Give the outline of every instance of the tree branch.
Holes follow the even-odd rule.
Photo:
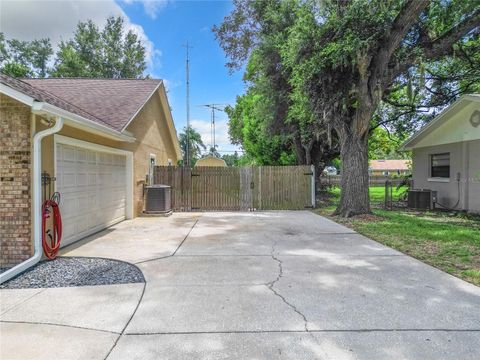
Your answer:
[[[431,0],[408,0],[404,5],[402,9],[395,19],[393,23],[389,34],[382,44],[382,48],[384,48],[385,56],[387,57],[386,61],[388,62],[393,54],[399,46],[413,25],[417,22],[422,11],[427,7]],[[386,63],[382,65],[386,66]]]
[[[421,48],[425,58],[430,59],[435,59],[449,54],[453,52],[453,45],[463,37],[473,31],[474,34],[480,34],[480,10],[476,10],[476,11],[441,36],[434,40],[427,39],[426,36],[416,47],[416,49]],[[390,76],[387,80],[387,84],[391,83],[395,78],[404,73],[414,65],[417,59],[418,55],[412,48],[412,54],[405,59],[390,61],[389,67],[391,71]]]
[[[444,56],[453,52],[453,45],[463,37],[472,31],[478,35],[480,32],[480,10],[476,10],[476,11],[438,38],[437,39],[428,41],[420,45],[423,49],[424,56],[429,59],[433,59]]]
[[[379,85],[378,80],[382,79],[393,55],[411,28],[418,20],[421,13],[429,4],[430,0],[407,0],[402,9],[397,16],[392,24],[389,34],[385,38],[379,45],[379,50],[372,62],[372,72],[374,75],[370,85],[372,91]]]

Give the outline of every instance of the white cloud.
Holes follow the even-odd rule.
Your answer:
[[[215,133],[215,141],[216,145],[218,145],[217,149],[221,154],[223,150],[224,151],[231,151],[238,150],[237,146],[231,144],[228,133],[228,120],[216,120]],[[200,134],[205,145],[209,148],[212,144],[211,127],[211,120],[206,120],[195,119],[191,121],[191,126]]]
[[[155,19],[156,19],[157,16],[160,10],[164,8],[170,1],[168,0],[124,0],[122,1],[126,4],[141,3],[143,7],[145,12],[150,18]]]
[[[125,20],[126,29],[134,31],[143,43],[146,49],[146,59],[149,73],[160,66],[161,51],[155,48],[154,43],[149,39],[141,25],[133,23],[118,4],[113,0],[91,1],[85,0],[81,1],[65,0],[61,1],[55,0],[0,0],[0,31],[5,33],[6,38],[14,38],[22,40],[29,40],[41,38],[50,38],[54,47],[62,40],[71,38],[79,21],[85,21],[91,19],[100,29],[104,26],[107,16],[122,16]]]
[[[182,82],[180,81],[172,81],[168,79],[163,79],[163,82],[167,92],[168,92],[182,85]]]

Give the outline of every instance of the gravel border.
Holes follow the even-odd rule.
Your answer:
[[[59,287],[66,287],[119,284],[136,283],[144,283],[145,281],[143,274],[137,266],[126,262],[112,259],[88,257],[59,257],[52,261],[42,261],[28,270],[14,278],[0,285],[0,289],[52,288]]]

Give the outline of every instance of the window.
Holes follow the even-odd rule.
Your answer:
[[[440,154],[431,154],[431,177],[436,178],[450,178],[450,153],[444,153]]]

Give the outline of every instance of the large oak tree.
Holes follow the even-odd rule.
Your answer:
[[[269,28],[269,19],[282,14],[275,10],[278,6],[290,8],[294,21],[287,29],[289,36],[280,48],[281,62],[292,73],[288,81],[295,90],[308,97],[318,121],[332,127],[339,138],[342,163],[342,189],[340,203],[335,213],[346,217],[370,212],[368,185],[368,141],[373,119],[390,118],[388,114],[379,118],[380,108],[405,109],[396,119],[402,118],[404,126],[418,109],[418,103],[424,100],[423,106],[441,106],[448,102],[444,90],[452,95],[450,101],[471,87],[464,85],[469,81],[462,77],[458,78],[460,71],[453,67],[446,71],[451,63],[461,58],[462,67],[470,70],[478,68],[478,44],[480,17],[478,0],[327,0],[322,1],[236,0],[234,10],[215,31],[222,47],[230,58],[229,66],[233,68],[240,66],[254,50],[275,36]],[[422,89],[414,88],[415,82],[424,84],[431,91],[419,99]],[[425,80],[426,71],[430,79]],[[478,78],[472,81],[478,84]]]

